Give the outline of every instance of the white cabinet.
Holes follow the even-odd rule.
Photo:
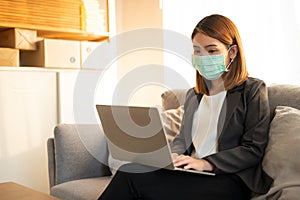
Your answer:
[[[57,80],[58,88],[57,86],[58,102],[58,122],[61,123],[96,124],[94,123],[99,123],[99,118],[96,111],[95,104],[111,104],[114,93],[114,85],[116,82],[116,73],[114,69],[110,70],[69,70],[61,71],[57,72]]]
[[[46,142],[47,138],[53,135],[53,129],[57,122],[57,117],[56,72],[48,71],[34,71],[28,70],[22,71],[18,70],[1,70],[0,73],[0,164],[0,182],[9,181],[14,181],[38,190],[48,192],[47,155]]]

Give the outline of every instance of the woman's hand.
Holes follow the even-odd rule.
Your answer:
[[[174,163],[175,167],[181,167],[185,169],[193,169],[199,171],[212,171],[214,168],[212,164],[211,164],[207,161],[203,159],[199,159],[193,158],[189,156],[183,155],[179,155],[174,159]]]

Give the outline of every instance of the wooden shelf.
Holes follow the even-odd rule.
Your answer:
[[[68,31],[62,30],[58,31],[40,30],[38,30],[37,35],[38,33],[38,37],[48,38],[59,39],[78,40],[97,41],[101,41],[105,40],[109,38],[109,34],[107,32],[102,34],[98,34],[90,33],[82,31]]]
[[[109,38],[109,34],[108,32],[98,33],[100,34],[89,33],[84,31],[69,29],[57,28],[53,28],[46,26],[37,26],[26,24],[18,24],[14,23],[14,24],[2,22],[0,22],[0,31],[9,28],[22,28],[27,29],[36,30],[37,32],[38,37],[48,38],[59,39],[76,40],[97,41],[101,41],[105,40]]]

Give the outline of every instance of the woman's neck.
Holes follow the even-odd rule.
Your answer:
[[[219,93],[226,90],[225,89],[223,78],[222,80],[221,76],[220,78],[211,81],[211,88],[209,90],[209,95],[214,95]]]

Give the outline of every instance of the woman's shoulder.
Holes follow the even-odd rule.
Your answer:
[[[194,87],[189,89],[188,89],[186,93],[186,101],[190,99],[190,98],[196,94]]]
[[[256,88],[265,87],[265,82],[263,80],[256,78],[252,77],[248,77],[241,85],[237,86],[234,88],[228,91],[231,93],[231,92],[235,92],[239,91],[239,92],[252,90]]]
[[[266,85],[264,81],[258,78],[249,77],[245,82],[244,85],[244,92],[246,95],[247,96],[251,98],[251,97],[256,95],[259,94],[266,94],[267,89]]]
[[[262,80],[258,78],[250,77],[245,81],[245,89],[248,90],[256,90],[261,88],[265,88],[266,86],[265,82]]]
[[[250,77],[248,77],[245,82],[247,86],[252,86],[265,85],[265,82],[262,80],[258,78]]]
[[[188,89],[186,93],[185,104],[188,104],[191,99],[192,98],[197,95],[198,95],[196,92],[195,88],[194,87],[189,89]]]
[[[260,91],[265,90],[266,86],[265,82],[262,80],[258,78],[250,77],[248,77],[242,84],[229,91],[229,93],[236,92],[238,92],[243,93],[247,95],[252,94],[254,94]]]
[[[195,95],[196,93],[195,88],[193,87],[189,89],[188,88],[186,95],[186,96]]]

